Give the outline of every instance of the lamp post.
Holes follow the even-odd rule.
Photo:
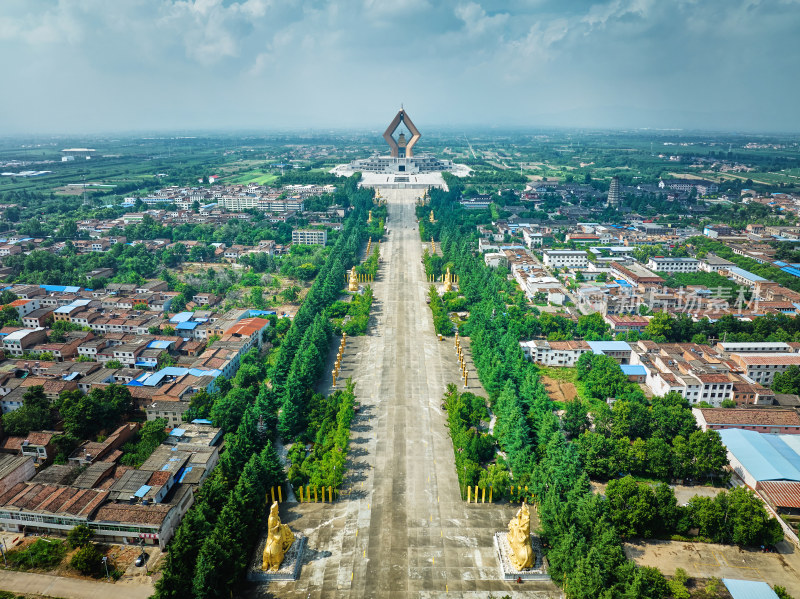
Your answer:
[[[105,567],[107,581],[110,578],[108,570],[107,561],[107,556],[103,556],[102,559],[103,563]]]

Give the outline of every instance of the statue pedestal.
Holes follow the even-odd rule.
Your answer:
[[[539,539],[535,535],[531,535],[532,546],[535,556],[534,567],[521,571],[516,570],[511,561],[510,556],[512,552],[507,539],[508,532],[497,532],[494,536],[494,545],[498,560],[500,572],[500,576],[502,580],[515,581],[519,578],[523,580],[551,580],[546,571],[547,566],[544,557],[542,548]]]
[[[267,539],[266,534],[262,535],[257,546],[246,576],[247,580],[253,582],[268,582],[272,580],[296,580],[299,576],[305,550],[307,539],[302,533],[294,532],[295,540],[286,552],[284,559],[279,570],[275,571],[266,571],[262,570],[262,555]]]

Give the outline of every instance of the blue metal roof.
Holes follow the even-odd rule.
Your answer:
[[[623,287],[632,287],[632,285],[625,280],[623,279],[616,279],[614,281]]]
[[[168,320],[172,323],[178,323],[185,322],[191,320],[193,313],[187,311],[181,312],[176,314]]]
[[[800,270],[797,268],[789,266],[786,266],[780,269],[780,270],[787,273],[797,277],[800,277]]]
[[[203,424],[212,425],[212,421],[208,419],[202,419],[198,418],[191,421],[191,423],[196,424]]]
[[[154,340],[147,344],[147,348],[152,349],[165,349],[169,348],[171,342],[166,340]]]
[[[643,376],[647,375],[645,367],[641,365],[623,364],[620,367],[622,371],[626,376],[630,376],[634,375],[639,376]]]
[[[40,285],[39,287],[49,292],[73,293],[77,293],[81,288],[78,286],[49,285]]]
[[[166,377],[179,377],[188,374],[195,376],[210,376],[215,378],[221,375],[222,371],[215,369],[206,370],[194,368],[172,367],[165,367],[155,372],[143,374],[127,385],[132,386],[146,386],[151,387],[160,385]]]
[[[626,342],[620,341],[587,341],[587,343],[595,354],[600,354],[606,351],[631,351],[630,345]]]
[[[177,330],[192,330],[196,328],[201,323],[190,321],[185,321],[177,324],[175,328]]]
[[[750,272],[738,267],[729,267],[728,270],[744,278],[753,282],[767,281],[767,279]]]
[[[135,493],[134,495],[139,498],[143,497],[150,491],[152,487],[147,485],[142,485]]]
[[[722,581],[733,599],[778,599],[778,595],[774,591],[766,582],[760,581],[743,580],[723,578]]]
[[[782,438],[786,435],[767,434],[741,429],[727,429],[719,431],[723,443],[726,447],[742,465],[757,481],[784,480],[800,482],[800,454]]]
[[[186,431],[187,430],[179,428],[175,428],[170,432],[170,436],[173,436],[180,437],[184,435]]]

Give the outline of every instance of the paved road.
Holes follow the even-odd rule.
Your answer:
[[[362,413],[352,427],[351,456],[345,487],[351,494],[335,504],[283,504],[283,520],[309,537],[309,551],[299,581],[278,583],[252,590],[251,596],[307,599],[335,597],[372,598],[465,597],[485,599],[489,593],[522,597],[560,597],[557,588],[549,583],[510,584],[498,580],[498,568],[492,543],[494,532],[505,529],[516,508],[506,505],[468,505],[462,501],[441,399],[447,384],[460,380],[453,342],[436,340],[430,309],[424,304],[427,286],[421,259],[423,247],[414,218],[415,191],[381,189],[381,194],[388,200],[390,233],[381,247],[383,262],[375,286],[374,322],[368,335],[350,340],[344,356],[343,373],[355,379]],[[473,368],[469,389],[482,394]],[[323,391],[329,391],[329,380],[322,382]]]
[[[127,584],[120,583],[114,584],[25,572],[5,571],[0,571],[0,589],[12,592],[39,595],[69,599],[106,599],[110,597],[117,599],[147,599],[153,592],[153,587],[148,584]]]

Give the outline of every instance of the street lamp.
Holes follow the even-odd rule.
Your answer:
[[[110,578],[108,570],[107,559],[108,559],[107,556],[103,556],[102,559],[103,563],[105,567],[107,581]]]

